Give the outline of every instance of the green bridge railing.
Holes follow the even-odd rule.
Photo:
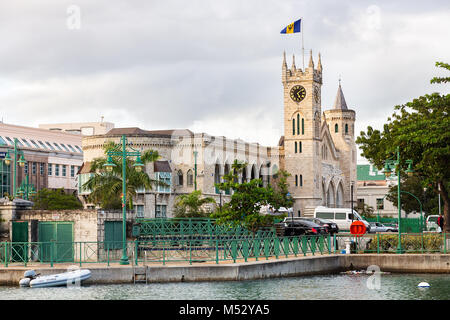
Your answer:
[[[245,261],[252,259],[258,260],[310,254],[332,254],[332,237],[328,236],[276,237],[259,238],[255,237],[233,238],[195,238],[181,237],[177,238],[127,241],[127,254],[131,263],[136,265],[153,262],[165,264],[169,262],[187,262],[191,264],[197,262]],[[112,263],[118,263],[122,255],[121,249],[117,249],[123,242],[0,242],[0,264],[5,267],[12,265],[49,264],[52,268],[54,264],[63,263],[81,264],[91,263],[104,263],[108,265]]]
[[[156,238],[149,240],[141,240],[127,241],[127,254],[131,264],[138,265],[149,263],[163,263],[178,262],[187,263],[210,262],[218,264],[223,261],[232,262],[242,262],[284,258],[311,255],[339,254],[349,244],[352,253],[396,253],[398,236],[394,234],[373,234],[356,237],[349,234],[338,234],[333,236],[328,235],[308,236],[278,236],[230,238],[225,236],[221,237],[178,237]],[[109,265],[121,261],[122,254],[121,245],[122,241],[90,242],[55,242],[0,242],[0,263],[2,267],[41,264],[48,264],[52,267],[56,264],[66,263],[77,264],[102,263]],[[450,237],[445,233],[422,233],[420,234],[402,234],[402,246],[406,253],[447,253]]]
[[[166,238],[170,236],[179,236],[190,237],[194,236],[213,237],[213,238],[227,236],[225,237],[239,239],[243,237],[261,237],[274,236],[276,232],[274,227],[267,227],[257,231],[255,235],[242,226],[232,227],[216,224],[215,219],[203,218],[172,218],[168,219],[164,218],[153,218],[151,219],[137,219],[133,229],[133,236],[137,237],[142,240],[147,239]]]

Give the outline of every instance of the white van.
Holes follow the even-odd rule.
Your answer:
[[[367,229],[367,234],[370,230],[370,224],[365,220],[354,210],[352,215],[352,208],[330,208],[321,206],[317,206],[314,211],[314,217],[329,220],[337,224],[340,231],[349,231],[351,225],[353,221],[357,220],[361,221],[365,224]]]

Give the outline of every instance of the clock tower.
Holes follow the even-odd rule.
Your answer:
[[[322,201],[321,187],[322,167],[320,159],[321,138],[320,134],[322,121],[321,116],[321,102],[322,68],[320,54],[318,60],[317,68],[315,69],[311,51],[308,67],[303,70],[295,66],[295,56],[293,56],[292,67],[288,68],[285,54],[283,55],[282,72],[282,80],[284,96],[284,169],[291,174],[289,182],[290,188],[289,192],[294,200],[293,210],[295,216],[303,215],[305,207],[320,205]]]

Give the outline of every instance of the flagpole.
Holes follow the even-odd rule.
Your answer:
[[[305,71],[304,54],[304,45],[303,32],[304,34],[303,27],[303,17],[301,17],[301,28],[300,28],[302,44],[302,50],[303,66],[303,72]]]

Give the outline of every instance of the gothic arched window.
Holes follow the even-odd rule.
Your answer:
[[[178,170],[177,175],[177,183],[179,186],[183,186],[183,174],[181,170]]]
[[[345,134],[348,134],[348,124],[345,124]]]
[[[192,170],[188,170],[187,175],[187,184],[188,186],[192,186],[194,182],[193,179],[194,181],[193,177],[193,173]]]
[[[338,133],[338,124],[335,124],[335,133]]]

